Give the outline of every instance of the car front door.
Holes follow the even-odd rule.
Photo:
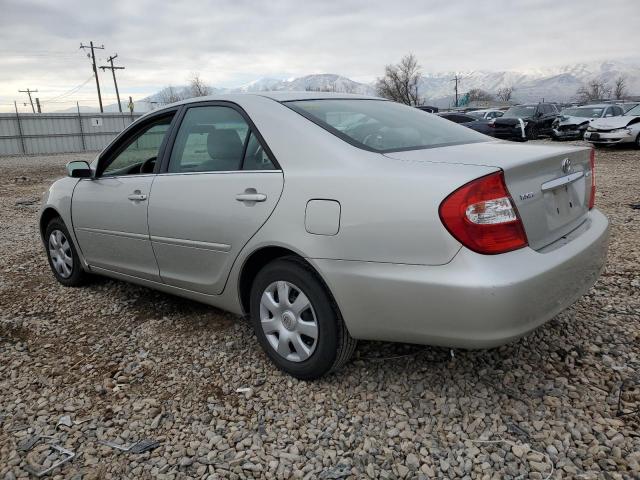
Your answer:
[[[556,112],[555,108],[551,105],[547,104],[542,104],[538,107],[542,110],[542,115],[541,119],[539,123],[540,125],[539,129],[540,133],[548,134],[551,130],[553,121],[556,117]]]
[[[233,104],[216,102],[191,106],[186,111],[172,140],[172,149],[163,168],[154,181],[149,206],[149,232],[163,282],[176,287],[208,294],[221,294],[234,261],[241,249],[265,222],[275,207],[283,188],[283,175],[264,141],[245,113]]]
[[[160,281],[157,263],[154,256],[148,232],[147,215],[148,200],[154,178],[157,161],[161,156],[175,111],[162,116],[151,118],[132,128],[114,143],[99,159],[94,178],[81,180],[74,189],[72,201],[72,221],[81,251],[90,266],[151,280]]]

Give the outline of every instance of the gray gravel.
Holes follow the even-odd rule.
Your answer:
[[[77,453],[75,458],[51,473],[53,478],[465,478],[495,479],[526,478],[640,478],[640,212],[628,206],[640,202],[640,152],[628,149],[598,151],[598,205],[613,223],[609,264],[597,285],[576,305],[519,342],[489,351],[458,351],[393,344],[361,342],[355,360],[337,374],[316,382],[299,382],[275,370],[263,354],[246,322],[210,307],[105,278],[84,289],[65,289],[53,281],[37,231],[37,203],[32,205],[71,157],[92,159],[94,154],[0,159],[0,208],[2,223],[0,266],[0,480],[27,477],[27,469],[50,465],[57,458],[48,445],[54,442]],[[147,453],[122,452],[99,442],[104,440],[129,445],[143,439],[157,440],[162,445]],[[18,450],[34,434],[47,435],[29,451]],[[66,415],[72,426],[55,426]]]

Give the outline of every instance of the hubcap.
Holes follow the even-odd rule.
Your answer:
[[[63,232],[59,230],[53,230],[49,237],[48,244],[50,257],[55,270],[62,278],[67,278],[71,276],[73,268],[73,256],[70,244]]]
[[[269,285],[264,291],[261,297],[260,308],[260,318],[263,331],[271,347],[282,357],[293,362],[302,362],[311,356],[316,348],[318,336],[318,326],[316,316],[310,301],[300,288],[287,281],[277,281]]]

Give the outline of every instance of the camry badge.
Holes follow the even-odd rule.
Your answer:
[[[562,171],[566,174],[570,173],[572,169],[571,161],[569,158],[565,158],[561,163]]]
[[[527,192],[529,193],[521,194],[519,196],[521,200],[526,200],[534,197],[534,192]]]

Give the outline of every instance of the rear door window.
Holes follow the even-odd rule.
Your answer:
[[[184,116],[176,137],[169,162],[168,172],[176,173],[226,171],[235,171],[240,169],[250,131],[249,126],[240,113],[233,108],[222,106],[203,106],[189,108]]]

